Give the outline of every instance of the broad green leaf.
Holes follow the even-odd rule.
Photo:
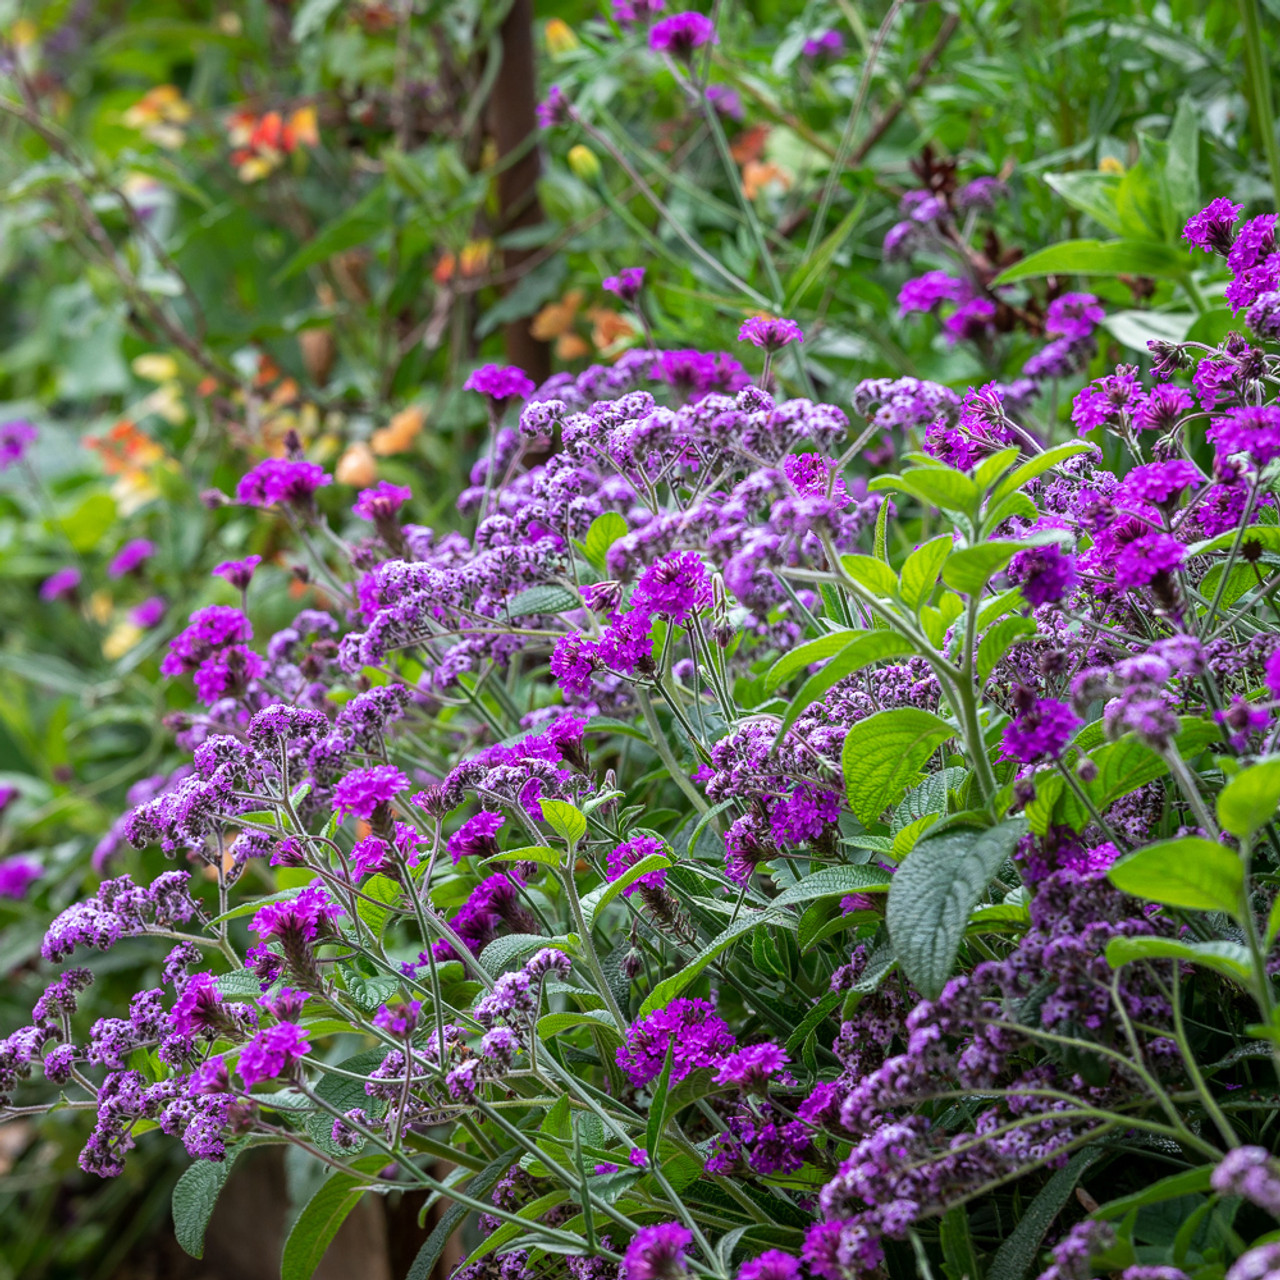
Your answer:
[[[1011,446],[986,457],[973,471],[973,479],[979,490],[986,491],[1013,466],[1020,454],[1019,446]]]
[[[918,611],[921,606],[926,603],[938,580],[938,576],[954,545],[951,535],[943,535],[929,541],[912,552],[903,563],[901,574],[901,599],[913,611]]]
[[[1188,1195],[1209,1192],[1213,1167],[1205,1165],[1172,1175],[1154,1182],[1142,1190],[1109,1202],[1094,1211],[1092,1216],[1100,1220],[1107,1221],[1124,1218],[1135,1210],[1154,1204]]]
[[[811,873],[787,889],[771,902],[771,906],[775,908],[832,896],[860,893],[885,892],[892,881],[889,873],[878,867],[867,865],[825,867]]]
[[[310,1280],[342,1224],[359,1202],[372,1180],[372,1175],[381,1164],[385,1164],[385,1156],[364,1157],[356,1166],[373,1164],[370,1176],[336,1172],[327,1177],[296,1219],[285,1244],[281,1262],[281,1280]]]
[[[890,630],[855,633],[842,650],[819,670],[807,679],[791,701],[778,729],[776,740],[780,740],[805,710],[838,682],[854,672],[883,659],[908,656],[915,652],[915,645]]]
[[[1077,1183],[1086,1170],[1102,1156],[1102,1149],[1086,1148],[1074,1154],[1064,1167],[1056,1171],[1022,1213],[1016,1225],[1001,1244],[987,1270],[986,1280],[1024,1280],[1036,1262],[1044,1237],[1072,1195]]]
[[[1131,895],[1172,907],[1237,914],[1240,910],[1244,881],[1243,865],[1238,854],[1204,837],[1188,836],[1154,844],[1130,853],[1112,865],[1107,875],[1113,885]]]
[[[1106,959],[1113,968],[1119,968],[1125,964],[1143,960],[1170,959],[1188,962],[1209,968],[1248,987],[1252,974],[1250,954],[1247,947],[1242,944],[1228,941],[1195,942],[1148,936],[1114,938],[1106,948]]]
[[[1005,270],[992,284],[997,286],[1039,276],[1072,274],[1087,275],[1141,275],[1173,279],[1184,277],[1188,273],[1189,263],[1186,254],[1160,242],[1147,240],[1121,240],[1105,241],[1082,239],[1062,242],[1030,255]]]
[[[1251,545],[1263,552],[1271,552],[1280,553],[1280,525],[1252,525],[1245,530],[1242,540],[1242,547]],[[1230,550],[1235,544],[1238,534],[1236,529],[1215,537],[1191,544],[1188,548],[1189,555],[1195,556]]]
[[[563,857],[563,852],[546,846],[529,846],[502,852],[483,860],[482,866],[487,866],[494,863],[528,861],[551,867],[558,867]]]
[[[649,854],[628,868],[615,880],[600,885],[582,897],[581,906],[587,929],[591,930],[599,913],[615,898],[642,876],[671,867],[672,861],[662,854]]]
[[[910,981],[928,998],[935,998],[950,977],[973,907],[1029,827],[1023,818],[986,829],[960,828],[921,840],[904,860],[893,877],[887,904],[886,921],[896,955]]]
[[[1019,637],[1036,634],[1037,626],[1033,619],[1016,616],[1003,618],[986,632],[979,644],[977,667],[979,684],[984,685],[997,664]]]
[[[923,606],[919,612],[922,626],[930,642],[936,646],[941,645],[950,626],[963,611],[964,607],[962,598],[953,592],[947,591],[940,596],[937,606]]]
[[[1217,800],[1217,814],[1222,827],[1234,835],[1243,838],[1251,837],[1268,822],[1275,819],[1280,801],[1280,758],[1257,762],[1242,771],[1224,787]]]
[[[581,1027],[588,1027],[600,1034],[615,1048],[623,1043],[623,1037],[606,1010],[583,1012],[568,1012],[547,1014],[538,1020],[537,1029],[539,1037],[545,1040]]]
[[[847,795],[851,810],[866,826],[875,822],[884,810],[900,800],[919,771],[940,744],[955,733],[954,728],[934,714],[917,708],[904,707],[880,712],[854,724],[847,734],[842,754],[842,761]]]
[[[991,578],[1004,569],[1018,551],[1025,549],[1022,543],[1009,540],[994,540],[953,552],[942,569],[942,580],[955,590],[968,595],[977,595],[984,589]]]
[[[553,937],[525,934],[508,934],[489,943],[481,953],[480,962],[483,968],[491,974],[499,974],[512,967],[517,967],[529,956],[543,947],[551,947],[571,955],[575,953],[578,940],[574,934]]]
[[[360,886],[362,893],[377,900],[382,906],[367,901],[362,897],[356,899],[356,907],[360,918],[375,936],[380,936],[381,932],[392,913],[389,907],[400,900],[403,890],[396,880],[378,873]]]
[[[584,550],[588,561],[601,572],[605,569],[607,552],[613,544],[628,533],[628,523],[620,513],[610,511],[602,514],[594,519],[587,532],[584,542]]]
[[[762,924],[794,928],[797,921],[785,913],[775,911],[743,912],[737,921],[721,933],[677,973],[657,984],[643,1002],[639,1013],[641,1017],[670,1003],[713,961],[728,948]]]
[[[967,515],[977,510],[980,499],[979,489],[971,478],[960,471],[948,467],[911,468],[899,475],[885,475],[874,478],[869,484],[869,491],[876,492],[900,490],[909,493],[925,504]]]
[[[1117,236],[1125,234],[1125,226],[1117,210],[1116,201],[1123,174],[1094,171],[1045,173],[1044,181],[1069,204],[1083,212]]]
[[[543,819],[562,838],[572,846],[584,837],[587,831],[587,822],[585,817],[577,807],[566,801],[543,799],[540,804]]]
[[[1085,452],[1096,451],[1095,447],[1084,441],[1067,442],[1046,450],[1025,462],[1000,481],[991,494],[989,505],[994,505],[1070,457]]]
[[[529,588],[516,594],[504,602],[507,615],[512,618],[539,614],[559,614],[584,607],[582,598],[577,593],[559,585],[543,585]]]
[[[309,267],[323,263],[337,254],[365,243],[381,232],[390,228],[391,216],[389,189],[385,180],[381,180],[361,199],[320,229],[275,275],[271,284],[277,286]]]
[[[229,1146],[223,1161],[197,1160],[189,1166],[174,1185],[171,1202],[175,1236],[180,1247],[193,1258],[202,1258],[205,1232],[219,1195],[228,1178],[239,1155],[246,1148],[242,1145]]]
[[[898,591],[898,580],[892,569],[882,560],[872,556],[855,554],[841,556],[841,564],[847,574],[856,582],[865,587],[877,596],[892,598],[896,596]]]
[[[802,644],[784,654],[775,662],[766,675],[764,681],[764,691],[771,693],[792,676],[813,663],[830,657],[837,653],[853,640],[868,632],[843,629]]]

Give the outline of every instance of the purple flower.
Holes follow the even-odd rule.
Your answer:
[[[353,815],[368,821],[380,805],[388,803],[398,794],[409,787],[409,781],[396,766],[385,765],[353,770],[340,781],[334,791],[334,809],[343,820]]]
[[[624,1256],[623,1266],[628,1280],[676,1280],[686,1274],[685,1251],[692,1242],[692,1232],[674,1221],[640,1228],[628,1246]]]
[[[514,366],[501,366],[490,364],[473,371],[464,384],[464,389],[475,391],[485,396],[498,408],[512,398],[526,399],[535,389],[535,384],[522,369]]]
[[[1104,376],[1085,386],[1074,398],[1071,417],[1081,435],[1093,429],[1118,423],[1123,415],[1132,414],[1141,405],[1141,390],[1135,367],[1119,366],[1114,374]]]
[[[1229,409],[1223,417],[1212,421],[1205,435],[1215,446],[1220,464],[1236,454],[1246,454],[1259,469],[1280,456],[1280,405],[1251,405],[1244,407]]]
[[[1280,1241],[1273,1241],[1254,1247],[1240,1256],[1226,1273],[1225,1280],[1274,1280],[1280,1273]]]
[[[997,176],[983,175],[972,180],[957,190],[954,197],[955,207],[963,212],[973,209],[994,209],[999,200],[1008,195],[1008,187]]]
[[[124,544],[107,566],[107,573],[110,578],[120,578],[134,571],[155,553],[155,544],[147,539],[135,539]]]
[[[1186,390],[1173,384],[1159,384],[1153,388],[1133,416],[1133,425],[1139,430],[1168,430],[1185,414],[1193,408],[1192,398]]]
[[[67,566],[50,575],[42,584],[39,591],[40,598],[46,601],[51,601],[73,594],[81,582],[81,571],[73,566]]]
[[[780,1250],[772,1249],[742,1264],[736,1280],[800,1280],[801,1266],[800,1260]]]
[[[8,807],[20,794],[17,788],[9,784],[0,783],[0,814],[2,814]]]
[[[1035,608],[1062,600],[1074,590],[1080,581],[1074,558],[1066,554],[1054,543],[1017,552],[1009,565],[1008,574],[1009,580],[1020,587],[1029,604]]]
[[[638,296],[644,283],[645,269],[641,267],[629,267],[621,270],[618,275],[606,277],[602,282],[602,288],[614,294],[627,304],[633,303]]]
[[[455,866],[463,857],[474,856],[480,858],[489,858],[500,851],[496,836],[505,821],[503,814],[482,810],[468,819],[449,839],[446,846]]]
[[[130,613],[130,621],[136,626],[144,630],[150,630],[157,626],[163,619],[167,610],[166,604],[163,597],[151,597],[134,607]]]
[[[935,270],[905,282],[899,291],[898,300],[899,313],[904,316],[915,311],[927,312],[934,310],[941,302],[948,301],[961,304],[972,296],[972,287],[967,281],[951,276],[942,270]]]
[[[39,862],[32,858],[20,855],[0,860],[0,898],[19,899],[25,897],[30,885],[42,875],[43,868]]]
[[[330,900],[327,892],[321,884],[306,887],[294,898],[266,904],[256,911],[249,928],[263,939],[276,938],[282,941],[295,938],[304,942],[313,942],[321,929],[331,920],[342,913],[342,908]]]
[[[649,1158],[647,1150],[642,1148],[631,1148],[628,1156],[629,1162],[633,1167],[644,1169],[648,1167],[649,1163]]]
[[[288,506],[304,511],[310,510],[315,492],[332,480],[318,464],[303,460],[280,458],[267,458],[242,477],[237,486],[236,495],[240,503],[257,507]]]
[[[412,490],[407,486],[394,485],[384,479],[374,488],[362,490],[352,508],[353,513],[359,518],[372,522],[380,522],[389,520],[396,515],[402,505],[412,498]]]
[[[1217,198],[1187,221],[1181,238],[1191,246],[1224,256],[1230,252],[1234,237],[1234,225],[1243,210],[1243,205],[1234,203],[1226,198]]]
[[[308,1033],[293,1022],[282,1022],[258,1033],[245,1047],[238,1060],[237,1069],[245,1088],[249,1089],[261,1080],[281,1077],[291,1072],[293,1066],[309,1052]]]
[[[218,1010],[223,1000],[213,973],[200,972],[192,975],[183,983],[180,994],[171,1011],[173,1029],[180,1035],[188,1036],[218,1028],[222,1016]]]
[[[1114,497],[1116,505],[1149,503],[1157,506],[1175,506],[1186,488],[1205,482],[1196,466],[1181,457],[1167,461],[1144,464],[1135,468],[1124,477]]]
[[[549,89],[546,99],[536,107],[536,113],[540,128],[549,129],[561,125],[569,119],[570,104],[562,89],[554,83]]]
[[[716,1084],[735,1085],[742,1093],[765,1092],[770,1078],[783,1069],[789,1060],[784,1050],[774,1043],[765,1043],[739,1049],[721,1060],[715,1079]]]
[[[1105,318],[1105,310],[1094,295],[1085,293],[1069,293],[1060,296],[1048,305],[1045,320],[1045,334],[1076,340],[1088,337]]]
[[[738,341],[748,341],[757,347],[772,352],[778,350],[792,342],[803,342],[804,335],[798,324],[791,320],[761,316],[753,316],[744,321],[740,328],[738,336]]]
[[[228,561],[220,563],[212,570],[212,574],[221,577],[234,588],[243,592],[247,589],[257,568],[262,562],[262,557],[255,554],[238,561]]]
[[[649,45],[654,52],[665,52],[677,57],[686,58],[697,48],[717,41],[714,26],[710,19],[696,12],[683,12],[674,14],[654,24],[650,31]]]
[[[639,836],[617,846],[608,853],[605,875],[610,882],[618,880],[627,869],[649,856],[661,853],[664,846],[658,838]],[[658,890],[666,884],[666,869],[662,868],[642,875],[623,890],[623,897],[629,897],[642,886]]]
[[[713,107],[719,115],[740,123],[745,117],[740,95],[730,86],[717,84],[708,86],[706,90],[706,99]]]
[[[417,999],[392,1005],[382,1004],[373,1019],[374,1025],[391,1035],[406,1039],[411,1037],[417,1026],[423,1003]]]
[[[1037,699],[1029,689],[1015,689],[1014,700],[1018,714],[1005,728],[1001,743],[1003,757],[1030,764],[1059,756],[1081,721],[1068,704],[1051,699]]]
[[[0,472],[7,470],[21,461],[30,445],[34,443],[38,436],[38,431],[34,424],[24,420],[15,420],[0,424]]]
[[[631,597],[632,611],[648,618],[656,614],[668,618],[676,625],[684,625],[692,614],[711,603],[711,590],[705,566],[696,552],[673,552],[656,561],[642,575]]]
[[[995,305],[987,299],[978,297],[963,302],[953,314],[946,318],[943,325],[948,337],[948,341],[953,343],[962,340],[974,342],[981,340],[991,332],[996,311]]]
[[[669,1044],[674,1046],[670,1081],[677,1084],[697,1068],[715,1066],[722,1057],[736,1046],[736,1040],[725,1021],[717,1016],[713,1005],[705,1000],[678,998],[668,1005],[637,1020],[628,1031],[626,1044],[617,1050],[617,1062],[638,1089],[656,1079],[661,1073]]]
[[[810,61],[837,59],[844,54],[844,41],[840,31],[828,30],[805,40],[802,50],[803,56]]]
[[[1186,555],[1186,548],[1170,535],[1158,532],[1151,532],[1140,536],[1121,548],[1115,561],[1114,572],[1116,585],[1127,590],[1150,584],[1158,575],[1171,573],[1181,565]]]
[[[1276,649],[1267,660],[1265,670],[1265,678],[1268,689],[1273,698],[1280,699],[1280,649]]]

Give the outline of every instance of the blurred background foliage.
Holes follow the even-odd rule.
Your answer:
[[[1096,369],[1141,355],[1148,336],[1218,336],[1230,322],[1217,284],[1194,278],[1177,236],[1187,203],[1227,192],[1254,211],[1277,207],[1276,140],[1269,99],[1280,4],[1250,0],[944,0],[723,0],[715,5],[719,43],[683,66],[650,53],[642,29],[585,0],[68,0],[0,1],[0,421],[30,419],[42,433],[29,462],[0,472],[0,863],[39,872],[28,891],[0,899],[0,1017],[16,1024],[30,1007],[43,925],[101,873],[155,871],[110,836],[130,788],[177,764],[170,729],[189,695],[157,674],[165,641],[192,608],[238,594],[209,571],[222,559],[261,554],[249,605],[260,633],[285,623],[304,598],[325,595],[278,551],[271,525],[219,502],[248,463],[282,448],[290,431],[343,482],[320,495],[336,515],[357,484],[415,479],[415,520],[446,527],[486,427],[477,398],[459,391],[468,373],[485,360],[519,363],[536,377],[614,359],[652,330],[659,347],[729,349],[744,316],[770,310],[801,322],[812,394],[845,406],[864,376],[914,374],[961,386],[1015,373],[1036,343],[1034,316],[984,346],[950,344],[933,317],[888,318],[903,279],[947,261],[936,244],[909,265],[887,262],[881,245],[906,191],[993,175],[1008,189],[996,208],[967,222],[962,251],[990,275],[1024,261],[1028,294],[1082,271],[1111,314]],[[0,1278],[137,1275],[150,1237],[166,1235],[168,1192],[179,1166],[161,1146],[110,1185],[75,1170],[82,1116],[68,1111],[0,1130]],[[1033,257],[1064,239],[1139,241],[1150,275],[1117,274],[1101,257]],[[643,316],[601,290],[601,277],[638,264],[649,271]],[[539,133],[532,112],[555,83],[582,121]],[[123,946],[96,961],[95,1000],[112,1003],[111,969],[149,962]],[[142,539],[154,549],[132,570],[111,566],[120,549]],[[47,584],[63,568],[80,576],[60,593]]]

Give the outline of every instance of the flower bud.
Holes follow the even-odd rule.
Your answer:
[[[571,170],[576,176],[585,181],[592,182],[596,181],[601,175],[601,168],[599,160],[591,149],[582,144],[577,144],[569,150],[567,158]]]

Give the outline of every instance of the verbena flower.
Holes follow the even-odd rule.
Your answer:
[[[535,385],[524,371],[514,366],[501,366],[490,364],[476,369],[464,382],[464,389],[478,392],[495,404],[499,406],[512,399],[526,399],[535,389]]]
[[[108,564],[107,573],[110,578],[119,578],[135,571],[155,554],[155,544],[147,539],[134,539],[124,544]]]
[[[687,1273],[685,1252],[692,1242],[692,1232],[678,1223],[668,1222],[639,1228],[624,1254],[624,1266],[628,1280],[676,1280]]]
[[[649,47],[656,52],[665,52],[677,57],[686,58],[697,48],[717,41],[714,25],[708,17],[695,12],[684,12],[674,14],[655,23],[649,31]]]
[[[771,351],[776,351],[793,342],[804,342],[804,333],[794,321],[760,316],[753,316],[744,321],[739,330],[738,340],[750,342],[754,346]]]
[[[35,425],[25,420],[13,420],[0,424],[0,472],[6,471],[20,462],[37,439],[39,434]]]

